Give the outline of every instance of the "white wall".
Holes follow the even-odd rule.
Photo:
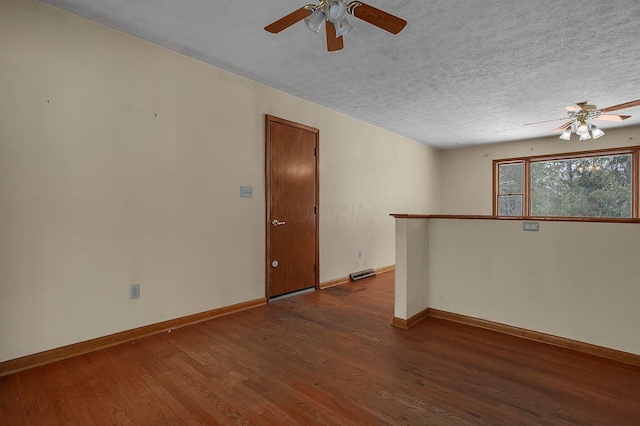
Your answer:
[[[509,158],[584,151],[620,147],[640,145],[640,126],[625,127],[616,129],[609,129],[603,124],[606,135],[596,140],[579,141],[574,134],[571,141],[560,140],[557,135],[546,138],[507,143],[494,144],[444,151],[440,155],[442,173],[441,178],[441,206],[443,214],[470,215],[492,215],[492,186],[493,160]]]
[[[438,153],[432,149],[167,50],[31,0],[0,0],[0,273],[0,361],[10,359],[152,323],[264,297],[264,219],[264,114],[268,114],[320,128],[320,281],[328,281],[368,267],[379,267],[394,264],[394,221],[387,214],[397,212],[437,212],[440,208]],[[254,185],[254,199],[239,199],[239,185]],[[128,301],[128,287],[133,282],[141,285],[141,299]]]

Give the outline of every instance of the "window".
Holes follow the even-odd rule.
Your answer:
[[[512,163],[504,163],[498,165],[499,184],[498,209],[500,216],[523,216],[523,199],[524,195],[523,176],[523,162],[519,161]]]
[[[603,151],[593,151],[563,155],[531,157],[494,161],[494,214],[501,216],[572,217],[638,218],[638,154],[640,147],[627,148]]]

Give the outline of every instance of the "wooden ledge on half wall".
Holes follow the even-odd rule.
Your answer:
[[[396,219],[450,219],[473,220],[494,220],[517,221],[529,221],[552,222],[578,222],[601,223],[640,223],[640,218],[615,218],[593,217],[549,217],[527,216],[504,216],[482,215],[457,215],[429,214],[425,215],[421,214],[389,214]]]

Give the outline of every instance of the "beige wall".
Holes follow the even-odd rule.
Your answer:
[[[640,227],[634,224],[542,223],[540,232],[522,232],[522,222],[433,220],[429,225],[429,306],[435,308],[564,337],[633,353],[640,354],[640,342],[636,327],[639,322],[637,303],[640,297],[640,288],[637,284],[638,246]],[[640,126],[635,126],[609,130],[603,125],[606,135],[598,140],[578,141],[574,134],[572,142],[559,140],[557,135],[548,138],[467,148],[441,152],[441,205],[443,214],[492,215],[492,160],[497,159],[640,145]]]
[[[0,361],[6,360],[164,320],[264,297],[264,114],[270,114],[320,129],[321,281],[328,281],[368,267],[379,267],[394,264],[394,222],[389,212],[439,212],[439,171],[436,151],[422,145],[37,2],[26,0],[0,0],[0,273]],[[254,199],[239,199],[239,185],[254,185]],[[128,300],[128,287],[133,282],[141,285],[141,299]]]
[[[428,251],[429,237],[428,220],[396,219],[396,258],[394,300],[394,317],[400,319],[407,320],[429,307],[427,278],[429,271],[429,255]]]
[[[440,155],[442,172],[441,179],[441,206],[443,214],[474,214],[488,215],[492,214],[492,161],[497,159],[571,152],[640,145],[640,126],[634,126],[615,129],[609,129],[603,124],[606,135],[596,140],[580,141],[574,134],[571,141],[560,140],[557,135],[546,138],[507,143],[495,144],[444,151]]]
[[[522,231],[522,221],[429,219],[428,258],[428,293],[429,307],[541,332],[640,355],[640,310],[638,304],[640,293],[637,276],[637,267],[640,257],[637,247],[640,240],[640,226],[635,224],[540,222],[539,232]]]

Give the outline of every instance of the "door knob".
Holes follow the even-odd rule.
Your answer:
[[[283,221],[281,222],[275,219],[270,223],[275,227],[283,225],[285,225],[285,222]]]

